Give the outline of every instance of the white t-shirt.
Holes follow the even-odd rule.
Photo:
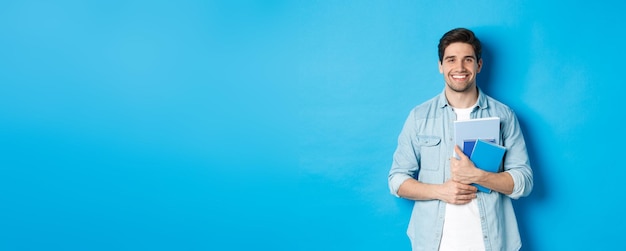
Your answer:
[[[478,207],[477,200],[473,199],[470,203],[462,205],[446,204],[445,218],[442,237],[439,250],[441,251],[478,250],[485,250],[483,238],[482,229]],[[466,120],[470,119],[470,114],[476,105],[472,106],[472,107],[463,109],[453,108],[457,116],[457,120]]]

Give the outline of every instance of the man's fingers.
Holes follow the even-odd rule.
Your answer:
[[[470,193],[468,194],[461,194],[454,197],[456,197],[455,200],[461,204],[465,204],[470,202],[473,199],[477,197],[476,193]]]
[[[468,195],[476,193],[474,192],[476,191],[468,190],[456,190],[458,191],[454,194],[459,195]]]
[[[472,192],[477,192],[477,188],[474,186],[470,185],[466,185],[465,184],[464,189],[469,191]]]
[[[472,193],[477,191],[477,188],[474,186],[468,184],[464,184],[459,182],[455,180],[456,184],[456,188],[461,191],[464,191]]]
[[[466,195],[456,196],[456,198],[450,203],[454,204],[461,205],[469,203],[472,199],[476,198],[476,195],[474,194],[470,195]]]
[[[454,149],[457,154],[461,159],[466,158],[468,157],[462,152],[462,151],[458,145],[455,145]]]

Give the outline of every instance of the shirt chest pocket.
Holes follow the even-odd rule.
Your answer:
[[[417,135],[417,141],[419,161],[420,168],[423,170],[438,170],[440,165],[441,143],[441,138],[437,136],[423,135]]]

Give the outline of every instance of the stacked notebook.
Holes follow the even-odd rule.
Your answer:
[[[454,122],[455,135],[456,143],[467,156],[472,160],[476,167],[489,172],[498,172],[507,148],[499,145],[500,121],[499,117],[489,117],[487,118],[474,119]],[[471,184],[477,187],[479,191],[490,193],[491,190],[477,184]]]

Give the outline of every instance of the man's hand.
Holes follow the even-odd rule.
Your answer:
[[[472,183],[480,184],[495,191],[506,194],[511,194],[514,186],[513,179],[507,172],[495,173],[486,172],[476,167],[473,163],[461,150],[458,146],[455,146],[455,151],[460,158],[450,157],[450,168],[451,178],[442,184],[428,184],[422,183],[414,179],[407,179],[400,187],[398,191],[398,195],[404,198],[415,200],[428,200],[437,199],[452,204],[467,204],[473,199],[477,197],[477,188],[471,185]]]
[[[441,183],[440,189],[436,190],[439,194],[439,199],[450,204],[455,204],[460,205],[469,203],[472,199],[476,198],[477,188],[473,186],[456,182],[452,180],[449,180],[442,184]]]
[[[458,145],[456,145],[454,150],[460,158],[460,159],[453,157],[450,158],[450,164],[451,180],[464,184],[469,184],[476,183],[480,180],[485,176],[485,171],[482,170],[476,167],[472,161],[462,152]]]

